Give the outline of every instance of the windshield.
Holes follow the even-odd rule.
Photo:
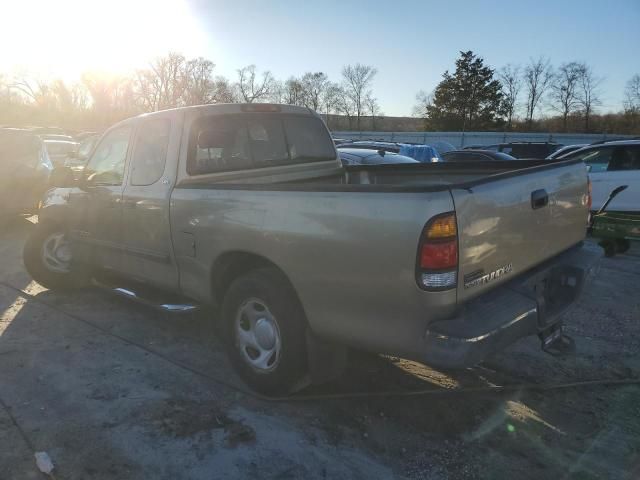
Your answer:
[[[78,149],[78,157],[87,159],[100,136],[91,136],[82,141]]]

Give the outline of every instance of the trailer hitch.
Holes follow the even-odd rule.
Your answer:
[[[557,324],[537,334],[541,341],[541,348],[544,352],[556,357],[570,355],[575,353],[576,348],[574,339],[566,334],[564,333],[562,324]]]

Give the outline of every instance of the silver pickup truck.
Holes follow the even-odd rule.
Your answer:
[[[23,249],[25,266],[36,281],[51,289],[79,287],[91,279],[118,292],[171,311],[188,311],[202,305],[218,323],[234,367],[252,388],[272,395],[288,392],[310,381],[321,381],[341,371],[347,346],[400,356],[445,368],[472,366],[524,336],[538,334],[548,348],[562,341],[561,314],[577,299],[593,260],[582,248],[590,201],[586,168],[582,163],[538,161],[388,165],[342,167],[328,131],[318,115],[307,109],[284,105],[250,104],[189,107],[143,115],[117,123],[102,136],[78,180],[62,169],[54,171],[54,186],[44,197],[38,223]]]

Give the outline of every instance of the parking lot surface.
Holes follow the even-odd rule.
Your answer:
[[[21,249],[32,223],[24,218],[0,229],[0,480],[46,478],[35,466],[34,451],[46,451],[54,463],[56,479],[365,478],[622,478],[640,478],[640,387],[636,384],[570,386],[566,383],[595,380],[622,382],[638,380],[640,372],[640,248],[634,247],[628,254],[604,260],[578,305],[566,316],[567,331],[576,341],[576,354],[557,358],[541,352],[536,338],[527,338],[477,367],[457,372],[438,371],[410,361],[353,352],[346,375],[330,384],[308,390],[287,401],[267,401],[250,394],[234,374],[219,343],[210,334],[213,314],[172,316],[120,299],[94,288],[68,293],[52,293],[32,282],[22,267]],[[504,385],[514,387],[502,392],[490,390]]]

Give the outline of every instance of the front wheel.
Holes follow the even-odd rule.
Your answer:
[[[295,293],[287,280],[276,268],[265,268],[256,270],[240,277],[233,282],[225,296],[222,308],[222,322],[230,358],[238,373],[247,384],[256,391],[269,395],[280,395],[292,392],[307,372],[307,353],[305,335],[306,321],[303,310]]]
[[[23,252],[23,261],[27,271],[36,282],[49,289],[57,289],[61,290],[81,287],[87,283],[88,279],[85,268],[74,260],[72,247],[66,229],[57,224],[47,223],[38,223],[27,239]]]

